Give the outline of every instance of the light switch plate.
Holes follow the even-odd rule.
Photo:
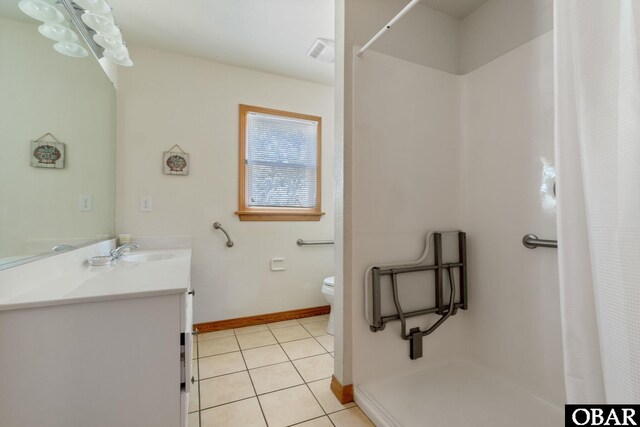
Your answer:
[[[90,195],[80,195],[79,198],[79,210],[82,211],[92,211],[92,196]]]
[[[141,196],[140,199],[140,211],[147,212],[149,212],[153,210],[152,197],[150,196]]]

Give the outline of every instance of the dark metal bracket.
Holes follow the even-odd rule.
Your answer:
[[[468,306],[466,252],[466,233],[458,232],[458,262],[452,263],[443,263],[442,248],[442,233],[433,233],[434,253],[434,265],[386,267],[382,268],[376,267],[372,268],[372,282],[373,324],[369,328],[374,332],[384,330],[387,322],[397,320],[401,320],[401,335],[404,340],[410,341],[410,359],[417,359],[423,356],[423,347],[422,338],[432,333],[451,316],[456,314],[458,309],[467,310]],[[429,308],[408,312],[404,312],[400,304],[397,275],[421,271],[435,271],[435,291],[436,307]],[[393,299],[397,314],[389,316],[381,316],[381,276],[391,276]],[[427,329],[413,328],[407,333],[406,324],[407,318],[423,315],[432,313],[439,314],[441,317]],[[444,271],[447,272],[450,295],[449,300],[445,306],[444,299]],[[460,302],[455,302],[457,292],[453,269],[458,269],[460,280],[459,286]]]

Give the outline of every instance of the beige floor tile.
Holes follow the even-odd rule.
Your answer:
[[[345,405],[341,404],[330,389],[331,378],[327,378],[319,381],[309,383],[308,385],[326,413],[332,413],[355,406],[355,403],[349,403]]]
[[[364,427],[368,426],[375,427],[374,425],[358,407],[354,407],[349,409],[331,414],[329,415],[331,419],[336,427]]]
[[[280,364],[268,366],[251,370],[249,372],[254,386],[258,395],[298,385],[303,384],[303,380],[294,367],[291,362],[286,362]]]
[[[298,320],[299,323],[304,325],[317,322],[326,321],[328,320],[328,315],[322,315],[320,316],[310,317],[299,319]]]
[[[306,385],[303,385],[259,396],[263,411],[270,427],[283,427],[309,420],[324,415],[323,411]]]
[[[269,330],[265,331],[247,334],[239,335],[237,337],[239,343],[242,350],[276,344],[277,344],[277,341]]]
[[[296,368],[300,373],[305,381],[306,382],[311,382],[330,377],[333,375],[334,367],[334,359],[329,354],[325,353],[320,355],[301,359],[292,361]]]
[[[289,342],[281,344],[284,350],[287,354],[292,360],[316,355],[325,353],[326,352],[322,346],[313,338]]]
[[[199,416],[198,412],[195,412],[188,415],[188,421],[187,426],[190,427],[199,427]]]
[[[195,383],[194,385],[193,383],[191,390],[189,394],[189,406],[188,411],[189,413],[196,412],[199,410],[198,391],[197,383]]]
[[[334,350],[334,337],[331,335],[323,335],[321,336],[317,336],[316,339],[327,351],[328,352],[333,352]]]
[[[198,352],[197,346],[195,340],[194,340],[192,344],[192,360],[195,360],[198,356],[197,350]]]
[[[294,427],[333,427],[333,425],[330,420],[327,416],[322,416],[324,417],[314,419],[300,424],[298,424]]]
[[[293,320],[289,320],[285,321],[270,323],[267,326],[272,330],[286,327],[297,326],[301,324],[296,320],[294,318]]]
[[[328,321],[319,321],[321,322],[317,322],[303,325],[305,328],[311,335],[316,336],[326,335],[327,333],[327,329]]]
[[[202,427],[267,427],[258,402],[256,398],[252,398],[237,402],[231,403],[214,408],[206,410],[202,412]]]
[[[198,359],[193,359],[192,362],[192,375],[196,381],[197,380],[198,380],[197,360]]]
[[[199,357],[203,357],[208,356],[226,353],[237,351],[239,350],[238,344],[235,337],[226,337],[222,338],[210,339],[198,343],[199,353]]]
[[[249,375],[247,371],[241,372],[203,380],[200,381],[201,407],[203,409],[235,401],[254,396],[255,394]]]
[[[215,331],[216,332],[199,333],[198,336],[198,340],[202,341],[215,338],[219,338],[230,337],[234,336],[234,332],[232,328],[227,330]]]
[[[289,360],[280,346],[276,344],[270,346],[251,349],[242,351],[248,369],[252,369],[284,362]]]
[[[238,335],[259,332],[268,330],[268,328],[266,324],[262,324],[260,325],[251,326],[240,328],[238,328],[234,329],[235,334]]]
[[[272,330],[272,332],[275,337],[280,343],[298,340],[306,338],[310,338],[311,336],[301,325],[294,326]]]
[[[202,357],[199,359],[200,369],[200,378],[204,379],[241,371],[246,369],[242,355],[239,351],[238,352],[228,353],[214,356]]]

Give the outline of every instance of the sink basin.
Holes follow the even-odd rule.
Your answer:
[[[166,260],[174,258],[178,256],[175,252],[158,251],[152,252],[132,252],[123,256],[121,259],[128,262],[152,262]]]

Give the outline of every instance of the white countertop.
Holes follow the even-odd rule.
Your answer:
[[[127,261],[127,256],[109,266],[99,267],[91,267],[87,263],[67,271],[62,275],[22,292],[17,291],[0,299],[0,311],[56,305],[172,294],[185,292],[189,289],[191,249],[160,249],[151,251],[137,250],[130,254],[163,253],[169,258],[150,261],[135,262]]]

